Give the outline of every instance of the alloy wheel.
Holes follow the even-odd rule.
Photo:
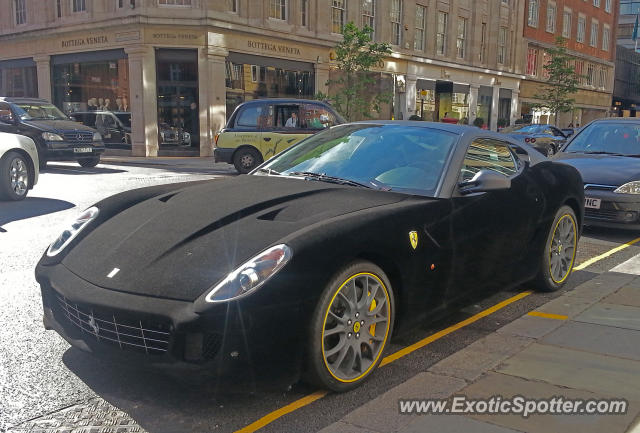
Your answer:
[[[568,214],[564,214],[558,221],[555,227],[550,246],[549,255],[550,253],[549,261],[550,275],[555,283],[560,283],[565,280],[572,269],[576,251],[577,244],[576,224],[572,216]]]
[[[15,157],[12,161],[11,160],[9,174],[10,178],[10,182],[11,188],[14,193],[19,196],[23,196],[27,193],[28,189],[28,169],[26,164],[23,159]]]

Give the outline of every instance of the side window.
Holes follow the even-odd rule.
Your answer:
[[[14,117],[9,105],[9,104],[1,102],[0,103],[0,122],[7,123],[13,123],[14,119]]]
[[[303,116],[301,121],[303,126],[304,127],[317,130],[327,128],[336,125],[336,116],[325,107],[319,104],[304,104],[301,115]]]
[[[465,157],[461,171],[461,180],[466,181],[471,180],[480,170],[492,170],[497,172],[506,176],[512,176],[517,172],[518,168],[517,161],[507,144],[498,140],[490,139],[476,139],[471,144]]]
[[[553,135],[557,137],[565,137],[565,135],[560,130],[556,128],[552,128]]]
[[[541,132],[547,135],[555,135],[552,127],[547,127],[542,131]]]
[[[275,129],[282,130],[300,129],[305,127],[301,124],[300,113],[300,105],[294,104],[282,104],[274,106],[274,121],[273,125]]]
[[[235,127],[250,128],[257,128],[261,117],[264,113],[264,106],[260,105],[252,105],[244,108],[239,114],[235,122]]]

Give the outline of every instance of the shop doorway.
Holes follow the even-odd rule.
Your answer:
[[[198,76],[197,50],[179,49],[157,49],[156,54],[158,125],[158,131],[159,155],[176,155],[195,156],[199,155],[200,143],[199,125]]]

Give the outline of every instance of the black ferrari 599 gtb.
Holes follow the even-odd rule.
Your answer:
[[[548,291],[559,289],[571,273],[583,219],[584,196],[582,179],[574,167],[549,160],[533,148],[502,135],[470,127],[422,122],[370,121],[340,125],[310,137],[259,166],[250,175],[200,182],[163,185],[129,191],[104,199],[82,213],[47,249],[35,271],[42,290],[45,328],[55,330],[74,346],[100,357],[125,358],[129,363],[223,365],[245,361],[297,366],[307,379],[331,390],[344,391],[360,385],[376,368],[394,330],[430,319],[437,312],[484,289],[499,289],[523,283]]]

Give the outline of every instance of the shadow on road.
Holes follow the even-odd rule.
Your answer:
[[[42,173],[67,174],[76,175],[99,174],[111,174],[122,173],[126,172],[125,170],[108,168],[102,167],[86,167],[66,165],[56,165],[49,163]]]
[[[29,218],[44,215],[61,211],[75,207],[75,204],[62,200],[34,197],[27,197],[25,200],[16,202],[4,202],[0,203],[0,232],[4,232],[3,225],[10,222]]]
[[[637,238],[639,235],[637,231],[614,228],[603,228],[599,227],[585,226],[583,230],[583,236],[586,236],[590,238],[617,243],[625,243]]]

